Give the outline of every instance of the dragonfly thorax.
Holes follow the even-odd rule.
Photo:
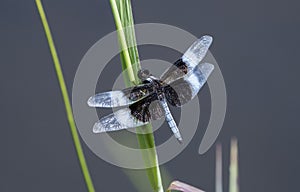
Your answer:
[[[155,92],[158,99],[159,100],[163,100],[165,98],[164,93],[164,89],[163,82],[155,77],[153,76],[151,76],[146,80],[150,79],[151,84],[152,83],[154,89],[154,93]]]

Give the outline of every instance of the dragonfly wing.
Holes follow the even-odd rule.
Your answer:
[[[213,39],[211,36],[206,35],[204,36],[203,36],[194,42],[184,54],[182,57],[182,60],[187,64],[189,68],[193,69],[195,67],[202,61],[210,47],[212,43]]]
[[[146,83],[148,84],[144,84],[118,91],[111,91],[97,94],[89,98],[87,104],[91,107],[104,107],[109,108],[123,106],[129,105],[147,96],[152,93],[154,91],[151,83]]]
[[[144,122],[140,121],[133,116],[131,114],[131,110],[128,108],[123,108],[125,109],[121,109],[109,115],[102,118],[97,122],[95,124],[93,128],[93,132],[96,133],[106,132],[122,130],[123,129],[131,128],[141,126],[146,124],[149,122]]]
[[[188,65],[181,59],[179,59],[169,68],[163,73],[160,79],[162,81],[167,84],[168,84],[181,77],[187,74],[188,72]]]
[[[160,79],[164,82],[168,84],[185,75],[194,69],[201,61],[205,56],[213,40],[211,36],[206,35],[195,41],[184,54],[181,59],[177,60],[172,66],[163,73]]]
[[[127,108],[121,109],[109,115],[102,118],[97,122],[95,124],[93,128],[93,132],[96,133],[115,131],[130,128],[136,127],[148,124],[152,120],[156,120],[164,117],[164,113],[163,109],[156,99],[155,94],[148,96],[145,98],[138,101],[131,105]]]
[[[165,95],[167,100],[171,105],[176,106],[178,107],[183,105],[194,98],[203,86],[207,80],[212,71],[213,71],[214,67],[212,64],[207,63],[203,63],[196,67],[195,67],[193,71],[189,73],[185,76],[173,82],[166,86],[165,87]]]
[[[152,95],[150,95],[143,99],[129,106],[129,107],[131,111],[131,115],[133,116],[140,121],[144,122],[148,122],[152,120],[156,120],[161,118],[164,117],[164,111],[157,99],[156,93]]]

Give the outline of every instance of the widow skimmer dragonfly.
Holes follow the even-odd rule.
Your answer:
[[[179,107],[183,105],[195,97],[207,80],[214,68],[213,64],[205,63],[198,65],[205,56],[212,42],[212,36],[205,35],[193,43],[180,59],[177,60],[170,68],[165,71],[159,79],[150,74],[148,70],[143,69],[138,72],[138,76],[141,80],[143,84],[121,90],[111,91],[97,94],[89,98],[87,103],[91,107],[99,107],[108,108],[128,106],[102,118],[94,124],[93,131],[95,133],[107,132],[114,131],[146,125],[152,120],[156,120],[164,117],[173,133],[179,142],[182,143],[182,137],[167,104],[168,103],[174,106]]]

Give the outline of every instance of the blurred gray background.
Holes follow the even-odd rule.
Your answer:
[[[271,0],[189,1],[154,0],[150,1],[132,1],[136,23],[155,22],[173,25],[184,29],[197,36],[210,33],[214,38],[214,43],[210,50],[218,61],[226,83],[228,98],[228,107],[224,126],[217,140],[223,144],[224,154],[224,187],[227,192],[228,184],[229,145],[231,136],[235,136],[239,139],[240,179],[241,192],[261,192],[298,191],[300,174],[299,137],[299,85],[299,59],[300,27],[299,2],[290,0],[285,1]],[[1,122],[0,145],[1,149],[0,168],[0,191],[10,192],[23,191],[69,191],[78,192],[87,191],[81,172],[72,140],[58,83],[42,26],[34,1],[0,0],[0,35],[1,66],[0,83],[1,93],[0,106]],[[70,1],[44,0],[44,7],[47,14],[60,58],[68,89],[70,94],[74,76],[81,59],[85,53],[96,41],[116,29],[108,0],[74,0]],[[177,179],[190,183],[207,191],[214,191],[215,153],[214,147],[202,156],[197,153],[210,112],[209,94],[207,85],[199,95],[201,106],[201,121],[197,133],[188,147],[176,158],[164,165],[173,179]],[[98,158],[82,143],[96,191],[136,191],[129,179],[120,168],[111,165]],[[181,54],[168,49],[154,46],[143,46],[140,50],[140,59],[160,58],[171,62],[176,60]],[[119,56],[112,61],[114,67],[108,68],[107,83],[99,86],[99,91],[107,90],[120,71]],[[163,134],[156,134],[157,143],[161,140]],[[148,187],[145,183],[145,191],[149,191]]]

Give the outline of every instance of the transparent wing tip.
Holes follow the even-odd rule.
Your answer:
[[[199,39],[195,41],[193,45],[195,45],[195,48],[200,47],[206,47],[208,49],[212,43],[213,41],[213,37],[209,35],[205,35],[199,38]]]
[[[204,35],[193,43],[185,53],[182,58],[184,62],[188,63],[191,67],[194,67],[200,63],[200,62],[205,56],[213,40],[212,36],[206,35]]]
[[[94,124],[93,129],[93,133],[100,133],[105,132],[105,130],[103,126],[100,122],[98,122]]]
[[[214,65],[213,65],[209,63],[202,63],[204,64],[200,64],[199,67],[200,70],[202,74],[203,74],[206,79],[208,79],[208,78],[214,69]]]
[[[205,43],[209,43],[210,46],[213,40],[213,37],[209,35],[205,35],[203,36],[199,39],[197,40],[202,41]]]
[[[95,107],[96,105],[96,101],[94,96],[92,96],[88,99],[87,104],[91,107]]]

